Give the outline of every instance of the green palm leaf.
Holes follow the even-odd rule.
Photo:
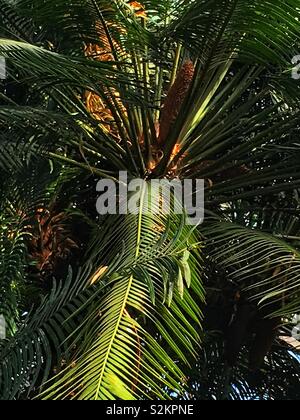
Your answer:
[[[107,220],[106,229],[97,239],[101,258],[101,265],[107,267],[113,273],[112,284],[99,304],[91,321],[95,326],[88,334],[87,343],[81,351],[74,367],[57,378],[54,385],[46,391],[46,397],[60,399],[68,398],[83,399],[110,399],[121,398],[130,394],[131,398],[150,397],[169,398],[169,389],[181,394],[184,381],[184,374],[165,350],[163,343],[166,342],[174,356],[189,364],[188,353],[192,358],[199,343],[199,338],[196,327],[200,319],[200,312],[197,303],[183,286],[181,268],[178,259],[187,265],[187,248],[193,249],[197,244],[194,230],[186,226],[173,216],[170,230],[165,229],[167,218],[163,216],[154,218],[151,214],[143,214],[144,205],[148,199],[148,192],[142,190],[140,198],[142,203],[139,215],[113,218]],[[204,294],[197,275],[200,269],[198,260],[191,258],[191,269],[187,280],[199,300],[203,299]],[[119,254],[123,258],[118,264],[116,273],[111,266],[112,261]],[[163,304],[167,300],[169,304],[168,308]],[[148,319],[147,324],[143,325],[144,319]],[[148,334],[150,324],[152,333]],[[174,333],[178,339],[175,344]]]
[[[287,316],[298,311],[300,306],[299,297],[299,251],[285,242],[275,237],[256,230],[251,230],[231,223],[221,222],[215,222],[203,231],[204,235],[209,234],[209,239],[215,250],[212,255],[218,263],[230,269],[230,276],[233,281],[241,283],[241,289],[250,294],[250,298],[254,300],[260,305],[271,305],[270,313],[273,316]]]

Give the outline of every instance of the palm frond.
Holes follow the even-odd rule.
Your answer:
[[[74,367],[57,378],[54,385],[47,390],[45,396],[52,399],[110,399],[132,397],[169,398],[168,389],[182,394],[185,379],[183,373],[177,366],[170,354],[174,353],[174,357],[188,364],[200,342],[196,328],[199,323],[201,315],[197,302],[203,300],[204,294],[199,278],[200,265],[195,252],[197,241],[194,230],[174,218],[166,225],[167,220],[140,213],[136,216],[112,217],[106,221],[105,228],[97,237],[98,251],[102,267],[100,272],[113,272],[112,283],[91,319],[95,327],[90,329],[87,340],[88,346],[80,351],[81,356],[74,361]],[[197,299],[192,297],[184,285],[184,278]],[[195,254],[190,263],[190,271],[188,260],[189,248]],[[148,199],[142,191],[140,198],[144,204]],[[116,273],[115,262],[116,257],[118,261]],[[165,342],[170,350],[166,353]]]
[[[286,316],[294,313],[298,311],[300,306],[299,297],[299,251],[280,239],[256,230],[252,230],[227,222],[216,222],[203,230],[203,235],[209,235],[209,245],[214,247],[215,250],[212,255],[219,264],[228,267],[232,281],[241,284],[241,290],[249,293],[250,299],[255,301],[260,305],[270,307],[270,315],[275,316]]]
[[[76,330],[74,315],[85,309],[85,305],[97,291],[93,290],[88,291],[84,290],[88,280],[91,269],[87,267],[86,271],[80,271],[76,276],[70,271],[66,281],[54,284],[49,298],[43,299],[39,307],[24,321],[16,334],[11,339],[3,340],[0,345],[0,361],[1,365],[0,386],[1,400],[13,399],[21,395],[29,395],[34,388],[42,385],[52,372],[54,368],[60,369],[59,365],[62,361],[62,353],[66,357],[69,342],[65,340]]]
[[[20,297],[19,292],[20,289],[23,285],[23,278],[25,269],[26,243],[25,245],[26,233],[20,219],[1,215],[0,225],[0,246],[1,250],[0,255],[0,288],[1,292],[0,303],[0,314],[4,317],[6,325],[6,333],[8,337],[15,333],[17,327],[17,323],[19,319],[18,306],[18,302]]]
[[[247,349],[245,346],[240,355],[236,366],[232,369],[227,368],[224,358],[224,345],[222,338],[210,336],[207,341],[203,350],[200,354],[200,357],[191,370],[189,381],[189,391],[186,395],[186,399],[193,400],[299,400],[299,377],[300,373],[297,355],[279,343],[275,344],[271,352],[265,359],[264,365],[259,372],[251,372],[248,367],[247,358]]]
[[[296,1],[292,0],[284,2],[279,0],[274,2],[267,2],[243,0],[201,1],[196,0],[188,2],[184,1],[173,2],[176,6],[174,17],[166,31],[166,37],[180,42],[197,55],[208,71],[218,63],[226,61],[230,55],[235,57],[237,56],[252,63],[268,64],[290,63],[291,56],[289,55],[292,47],[296,52],[299,35],[299,12]]]

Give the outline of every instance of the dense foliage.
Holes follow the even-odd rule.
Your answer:
[[[0,0],[0,56],[6,59],[7,77],[0,81],[0,312],[6,320],[6,338],[0,339],[0,399],[167,399],[177,397],[188,399],[300,399],[300,366],[295,341],[288,340],[295,328],[300,307],[300,145],[299,81],[292,77],[292,58],[300,54],[300,15],[299,0],[145,0],[140,2],[120,0]],[[205,179],[205,221],[196,228],[187,224],[184,216],[162,212],[100,216],[96,209],[98,179],[117,179],[120,171],[127,171],[129,178]],[[150,189],[140,192],[141,209],[156,191]]]

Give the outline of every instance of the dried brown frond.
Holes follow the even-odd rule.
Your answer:
[[[144,18],[148,17],[144,7],[140,2],[136,1],[131,1],[128,3],[130,7],[134,10],[136,16]]]
[[[78,249],[78,246],[72,237],[68,227],[68,216],[63,212],[55,214],[46,209],[38,209],[35,214],[31,226],[31,239],[29,245],[29,250],[31,257],[35,262],[38,271],[44,271],[55,272],[55,270],[60,261],[69,257],[74,249]]]

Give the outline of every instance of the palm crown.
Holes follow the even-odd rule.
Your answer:
[[[1,310],[7,321],[8,337],[0,343],[1,377],[0,387],[3,400],[35,395],[53,399],[103,399],[170,398],[175,393],[197,399],[197,393],[185,393],[199,369],[199,383],[206,383],[207,354],[224,364],[227,377],[219,390],[212,383],[208,388],[216,398],[242,396],[247,386],[250,396],[266,396],[265,390],[250,384],[240,352],[246,346],[251,346],[250,363],[252,371],[260,368],[279,330],[285,335],[289,320],[299,309],[299,204],[300,164],[297,137],[299,130],[299,83],[291,77],[292,59],[298,53],[300,33],[298,1],[224,0],[167,0],[123,1],[87,0],[46,2],[42,0],[2,1],[0,53],[7,61],[7,77],[2,83],[0,98],[2,196],[1,205]],[[202,178],[205,182],[205,222],[196,228],[186,224],[184,218],[174,213],[167,215],[158,210],[155,214],[119,215],[96,218],[94,190],[98,178],[117,179],[119,171],[127,171],[130,177],[171,179]],[[291,360],[285,344],[280,359],[287,357],[293,382],[299,366]],[[227,387],[238,376],[244,375],[243,389]],[[141,192],[141,209],[155,191]],[[40,304],[33,296],[36,290],[44,296]],[[279,349],[275,347],[270,357],[278,358]]]

